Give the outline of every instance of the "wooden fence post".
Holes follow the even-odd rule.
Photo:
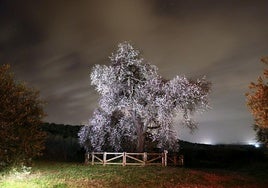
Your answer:
[[[91,152],[91,157],[92,159],[91,164],[94,165],[94,156],[95,158],[94,152]]]
[[[166,168],[167,164],[167,155],[168,151],[166,150],[164,150],[164,165]]]
[[[147,161],[147,152],[144,152],[143,159],[143,165],[146,165]]]
[[[107,156],[106,152],[104,152],[103,157],[103,164],[105,167],[106,163]]]
[[[162,168],[164,165],[164,153],[162,152],[161,156],[162,154]]]
[[[123,166],[126,166],[126,152],[123,152]]]

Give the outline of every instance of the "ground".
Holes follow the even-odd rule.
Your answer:
[[[138,167],[128,166],[124,167],[120,166],[104,166],[98,165],[90,166],[92,165],[86,166],[80,163],[68,163],[46,162],[36,162],[31,169],[24,169],[22,170],[14,169],[8,172],[2,172],[0,180],[0,187],[7,188],[14,188],[18,187],[23,188],[56,187],[60,188],[71,187],[90,187],[99,188],[112,187],[125,188],[144,187],[169,188],[174,187],[205,188],[214,187],[212,188],[233,187],[244,187],[251,188],[268,187],[268,175],[267,171],[268,163],[250,164],[245,167],[234,168],[230,169],[215,169],[176,167],[166,167],[154,166]]]

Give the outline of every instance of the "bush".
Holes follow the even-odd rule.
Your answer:
[[[43,101],[39,99],[39,92],[31,88],[25,86],[25,84],[14,79],[14,75],[10,71],[10,65],[4,65],[0,67],[0,162],[1,160],[0,167],[1,168],[11,165],[22,164],[29,165],[34,157],[41,155],[44,148],[44,143],[46,134],[40,129],[41,120],[44,116],[43,107]]]

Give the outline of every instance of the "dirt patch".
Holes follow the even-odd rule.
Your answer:
[[[94,180],[88,179],[84,178],[86,179],[71,179],[63,181],[69,186],[67,187],[78,188],[84,187],[87,188],[106,188],[107,186],[103,181],[99,180]]]
[[[235,173],[225,172],[217,172],[219,173],[211,172],[207,172],[195,170],[191,170],[190,173],[190,174],[195,175],[199,175],[197,176],[202,177],[204,185],[195,185],[194,187],[202,188],[205,187],[213,187],[220,188],[228,186],[228,185],[232,187],[252,187],[252,188],[256,187],[256,188],[260,186],[261,185],[256,185],[254,179],[250,177],[242,176]],[[234,186],[236,183],[237,181],[238,185],[236,186]],[[191,187],[190,184],[189,187]]]

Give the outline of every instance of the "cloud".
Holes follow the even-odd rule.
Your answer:
[[[216,2],[211,0],[198,1],[162,0],[152,0],[148,1],[138,0],[128,0],[94,1],[86,0],[66,1],[62,0],[54,1],[17,0],[11,1],[4,0],[0,9],[0,19],[1,23],[0,32],[0,63],[11,63],[17,78],[27,82],[41,91],[41,95],[48,103],[46,110],[48,114],[47,121],[62,123],[78,124],[82,122],[86,122],[97,105],[98,95],[90,85],[90,70],[94,64],[109,64],[108,56],[115,50],[117,43],[127,40],[133,42],[134,46],[141,50],[145,59],[159,68],[159,72],[163,77],[172,78],[176,75],[184,75],[195,78],[205,75],[213,84],[213,91],[211,95],[212,110],[196,117],[200,122],[200,132],[195,134],[197,140],[206,135],[216,135],[221,138],[219,130],[227,133],[233,129],[245,129],[246,134],[253,134],[250,130],[251,116],[246,109],[244,94],[250,81],[254,81],[260,73],[263,67],[259,60],[262,56],[267,55],[268,42],[267,38],[268,26],[267,21],[268,13],[266,9],[267,1],[254,1],[247,0],[231,2],[227,1]],[[221,139],[232,140],[237,132],[232,135]],[[191,137],[187,134],[187,139]]]

